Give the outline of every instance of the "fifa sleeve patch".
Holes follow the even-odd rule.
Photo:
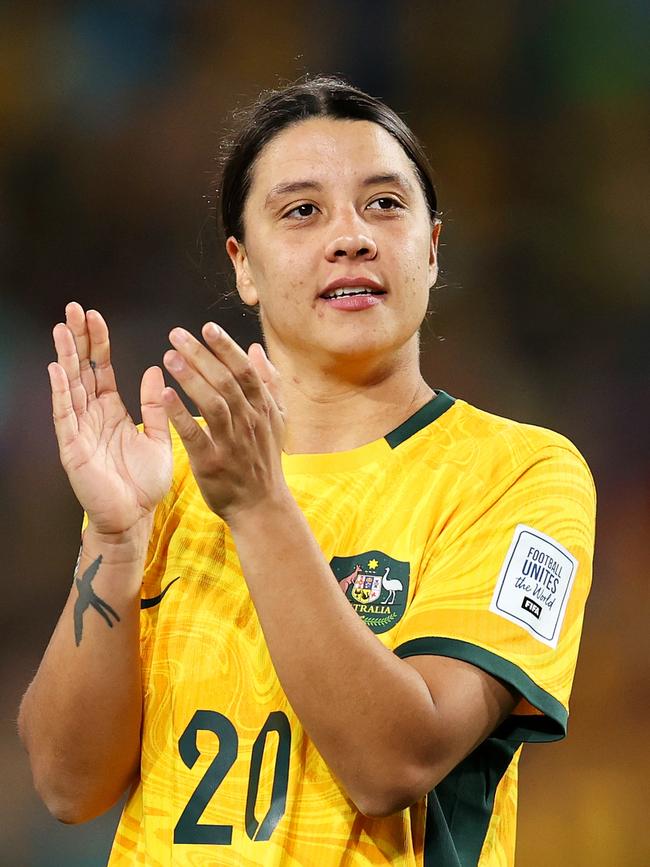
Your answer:
[[[520,523],[515,529],[514,535],[499,575],[490,606],[490,611],[524,628],[537,640],[556,649],[578,563],[576,559],[558,542],[540,531]]]

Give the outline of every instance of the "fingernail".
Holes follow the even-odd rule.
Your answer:
[[[167,353],[164,359],[166,366],[170,369],[175,371],[179,371],[183,369],[184,364],[181,356],[176,353]]]
[[[205,331],[208,338],[217,338],[221,332],[221,330],[217,324],[213,322],[208,322],[205,327]]]
[[[170,334],[170,338],[175,342],[181,344],[187,342],[188,334],[183,328],[177,327],[172,330]]]

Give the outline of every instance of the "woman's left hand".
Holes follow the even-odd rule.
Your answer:
[[[174,328],[169,335],[173,349],[166,352],[163,360],[166,368],[198,408],[208,427],[200,426],[171,387],[162,391],[162,402],[188,453],[193,472],[208,507],[228,523],[233,517],[268,498],[277,498],[288,491],[280,462],[285,430],[285,418],[281,400],[278,374],[259,344],[253,344],[247,353],[222,329],[213,323],[207,323],[202,330],[207,347],[182,328]]]

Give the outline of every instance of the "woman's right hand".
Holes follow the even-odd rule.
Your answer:
[[[57,324],[52,332],[58,360],[48,366],[52,393],[53,415],[61,460],[77,498],[88,515],[89,525],[97,534],[113,536],[128,534],[147,524],[155,508],[170,487],[173,468],[171,442],[166,412],[159,401],[165,381],[160,367],[150,367],[144,373],[141,385],[141,408],[144,430],[139,432],[129,415],[119,395],[111,362],[108,328],[101,314],[91,309],[86,313],[77,302],[66,305],[66,322]]]

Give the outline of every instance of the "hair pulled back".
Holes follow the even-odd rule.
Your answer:
[[[437,202],[431,167],[423,148],[409,128],[397,114],[381,101],[352,86],[337,76],[316,76],[277,90],[263,92],[257,101],[248,108],[238,112],[239,128],[233,139],[223,145],[223,166],[220,186],[221,224],[226,237],[233,236],[240,241],[244,240],[243,212],[250,189],[254,165],[263,148],[281,131],[291,125],[313,117],[323,117],[347,120],[363,120],[377,123],[396,139],[412,162],[424,194],[432,221],[437,219]]]

